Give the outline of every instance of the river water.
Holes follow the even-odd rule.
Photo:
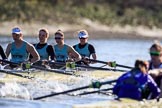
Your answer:
[[[154,43],[154,40],[140,39],[120,39],[114,38],[116,39],[110,38],[111,39],[107,38],[108,39],[89,39],[89,44],[90,42],[93,46],[94,45],[96,51],[97,57],[98,60],[107,61],[115,61],[119,64],[132,66],[134,65],[134,61],[137,59],[149,60],[150,59],[148,51],[149,51],[149,47]],[[6,48],[7,44],[7,43],[12,41],[12,38],[10,37],[1,37],[0,42],[4,49]],[[71,45],[77,44],[80,41],[77,39],[65,39],[65,43]],[[31,37],[30,37],[23,38],[29,42],[34,43],[38,42],[38,38]],[[49,38],[48,43],[53,45],[56,44],[54,38]],[[101,65],[99,64],[94,64],[97,65]]]
[[[150,59],[148,51],[149,51],[149,47],[154,43],[154,40],[140,39],[115,39],[110,38],[112,39],[106,38],[108,39],[89,39],[89,43],[91,43],[95,48],[97,56],[97,59],[103,61],[116,61],[116,63],[129,66],[133,66],[136,59],[150,60],[148,59]],[[0,108],[23,108],[21,107],[28,108],[49,108],[47,107],[54,108],[71,108],[73,104],[80,104],[88,102],[95,102],[97,101],[109,99],[110,97],[105,96],[101,95],[102,96],[95,95],[87,97],[78,97],[62,96],[62,95],[51,99],[53,100],[43,101],[33,101],[25,100],[5,99],[1,98],[0,101]],[[4,49],[6,49],[7,44],[12,41],[12,38],[10,37],[1,37],[0,40],[0,42]],[[77,44],[80,41],[77,39],[65,39],[65,43],[71,45]],[[38,42],[38,38],[30,37],[23,38],[29,42],[34,43]],[[48,43],[52,44],[53,46],[55,43],[55,42],[53,38],[49,38]],[[94,66],[100,66],[104,65],[102,64],[96,63],[98,64],[94,64]]]

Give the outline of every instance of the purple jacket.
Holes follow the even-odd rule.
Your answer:
[[[119,98],[123,97],[121,98],[130,98],[138,100],[142,100],[143,98],[142,90],[143,92],[146,88],[147,86],[147,91],[149,88],[149,93],[153,94],[151,95],[151,99],[157,98],[158,97],[160,93],[160,89],[157,86],[157,85],[151,76],[147,74],[144,74],[138,70],[135,71],[137,72],[131,71],[130,71],[124,74],[118,79],[116,84],[113,89],[113,94],[116,94]]]

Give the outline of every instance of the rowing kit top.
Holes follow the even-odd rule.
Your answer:
[[[38,53],[39,53],[40,59],[41,60],[49,60],[49,56],[46,50],[48,46],[48,44],[45,44],[44,47],[40,48],[39,49],[38,44],[36,44],[35,47]]]
[[[58,47],[58,45],[54,45],[54,48],[56,57],[56,61],[59,62],[66,62],[66,61],[68,58],[68,45],[64,44],[65,45],[61,48]]]
[[[40,60],[50,60],[48,59],[53,60],[55,59],[55,55],[54,51],[53,46],[46,43],[44,44],[36,43],[38,44],[33,44],[33,45],[39,54],[40,58]],[[31,54],[30,56],[30,59],[33,58]]]
[[[161,86],[161,79],[162,79],[162,75],[154,76],[154,74],[151,74],[152,77],[152,76],[156,83],[156,82],[159,88]],[[151,61],[149,61],[149,70],[153,70],[153,69],[161,69],[162,68],[162,63],[158,67],[154,67]],[[152,75],[153,75],[153,76]]]
[[[28,53],[26,49],[27,43],[26,41],[23,41],[22,45],[18,48],[16,47],[15,42],[12,43],[11,50],[11,61],[16,63],[20,63],[26,61],[28,58],[29,53]]]
[[[162,68],[162,63],[160,64],[158,68],[155,68],[152,63],[153,62],[149,61],[149,70],[154,69],[158,69]]]
[[[90,52],[88,48],[89,45],[87,43],[83,48],[79,48],[79,44],[77,44],[75,48],[76,51],[83,57],[90,57]]]
[[[90,44],[86,43],[85,45],[77,44],[72,47],[83,57],[90,57],[91,54],[95,53],[95,51],[94,47]]]
[[[120,98],[130,98],[138,100],[142,100],[143,98],[148,99],[149,93],[150,94],[152,95],[149,98],[150,99],[158,98],[156,97],[159,96],[160,92],[160,90],[157,86],[157,85],[153,79],[149,74],[143,74],[140,70],[136,69],[138,70],[133,70],[128,72],[124,74],[118,79],[116,84],[113,89],[113,93],[117,95]]]

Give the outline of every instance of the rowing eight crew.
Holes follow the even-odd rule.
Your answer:
[[[85,65],[89,65],[89,62],[87,62],[87,59],[82,59],[85,58],[89,58],[92,56],[93,59],[96,60],[96,53],[94,48],[93,45],[89,44],[88,41],[87,42],[89,36],[87,31],[85,30],[81,30],[78,32],[78,36],[81,41],[82,39],[81,46],[80,44],[76,45],[76,51],[72,46],[65,44],[64,39],[64,33],[60,30],[59,30],[54,34],[55,36],[54,37],[57,44],[53,46],[47,43],[48,37],[49,37],[49,33],[47,29],[42,28],[39,32],[39,41],[37,44],[33,44],[33,45],[23,39],[23,35],[21,29],[18,27],[16,27],[12,29],[12,35],[14,42],[8,44],[7,48],[6,49],[6,57],[3,53],[5,52],[3,51],[1,52],[3,59],[6,59],[11,53],[11,61],[17,63],[25,63],[29,62],[36,65],[40,65],[40,61],[45,60],[52,60],[58,62],[62,62],[71,61],[80,63],[84,63]],[[8,68],[10,69],[15,68],[15,65],[10,64],[4,68]]]
[[[85,30],[81,30],[77,32],[77,36],[79,37],[80,43],[72,47],[64,43],[64,33],[60,30],[58,30],[55,34],[55,40],[57,44],[53,46],[48,44],[47,42],[48,36],[49,38],[49,33],[47,29],[40,29],[39,34],[39,42],[33,46],[33,45],[27,42],[23,39],[23,35],[21,29],[17,27],[16,27],[12,29],[12,35],[14,42],[8,44],[6,51],[6,53],[7,57],[6,57],[4,52],[2,48],[1,49],[1,55],[3,59],[6,59],[9,55],[11,52],[11,61],[17,63],[23,63],[27,62],[34,63],[38,63],[39,60],[53,60],[59,62],[74,61],[80,63],[78,64],[82,64],[83,63],[88,65],[90,63],[83,58],[86,58],[92,56],[93,59],[96,60],[96,53],[94,48],[93,45],[89,44],[88,42],[88,38],[89,36],[87,31]],[[160,88],[162,89],[161,81],[162,75],[160,67],[161,69],[162,67],[162,47],[160,44],[156,43],[152,45],[150,49],[151,60],[149,62],[149,70],[155,69],[159,69],[155,71],[157,72],[151,71],[149,71],[149,73],[154,79]],[[15,68],[15,66],[12,66],[12,64],[9,65],[4,68]],[[108,62],[109,66],[111,62]],[[84,60],[81,60],[81,56],[82,58]],[[29,55],[30,53],[30,57],[29,59]]]

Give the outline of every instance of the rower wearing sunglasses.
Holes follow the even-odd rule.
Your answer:
[[[150,48],[150,54],[151,58],[150,65],[149,69],[153,69],[162,68],[162,46],[158,43],[153,44]]]
[[[162,80],[162,45],[161,47],[160,43],[154,43],[150,48],[149,50],[150,52],[149,51],[151,59],[149,62],[149,73],[154,79],[157,84],[161,89],[162,91],[162,82],[161,84]],[[160,96],[161,98],[162,96],[162,92]]]
[[[53,35],[55,35],[54,38],[55,36],[56,45],[54,45],[54,49],[56,57],[56,62],[68,62],[66,61],[72,62],[76,62],[80,60],[81,58],[80,54],[76,51],[75,52],[74,48],[66,44],[65,45],[64,38],[64,33],[60,30],[59,30]]]
[[[81,30],[77,32],[77,36],[78,36],[80,42],[72,47],[82,56],[82,60],[78,62],[77,63],[77,64],[81,64],[88,65],[91,63],[95,63],[93,62],[91,62],[88,60],[91,56],[92,58],[92,59],[96,60],[97,57],[96,54],[94,46],[88,43],[88,38],[89,36],[87,31],[85,30]]]

